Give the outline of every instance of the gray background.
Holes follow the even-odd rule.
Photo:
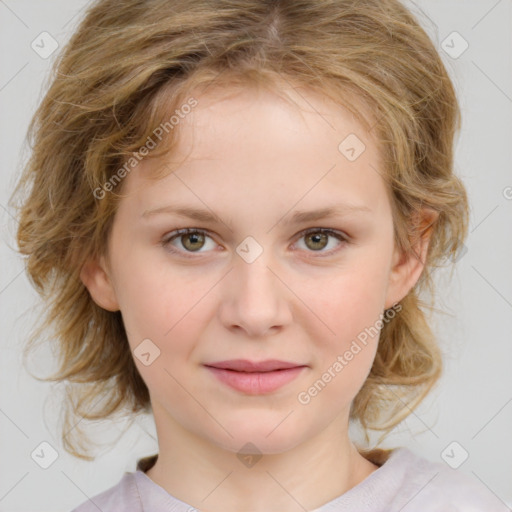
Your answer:
[[[460,460],[466,450],[470,457],[457,469],[512,506],[512,373],[510,369],[512,358],[512,229],[512,0],[420,0],[408,2],[440,50],[456,86],[463,111],[463,128],[457,143],[456,170],[468,187],[471,204],[471,221],[466,254],[458,261],[452,282],[447,271],[438,271],[439,297],[438,308],[447,314],[436,314],[432,320],[445,356],[446,370],[441,383],[410,418],[397,427],[384,446],[405,446],[433,461],[444,463],[442,454],[449,454],[452,461]],[[31,116],[41,98],[49,66],[59,51],[44,59],[31,48],[31,43],[45,30],[62,46],[78,23],[87,2],[75,0],[30,1],[0,0],[0,127],[1,219],[0,266],[0,511],[68,511],[83,501],[116,484],[124,471],[134,471],[137,458],[157,452],[154,424],[150,417],[140,417],[123,437],[123,421],[99,423],[93,427],[98,439],[113,441],[121,436],[113,450],[105,444],[95,462],[85,462],[71,457],[62,448],[57,429],[59,402],[52,386],[32,379],[21,366],[20,349],[36,316],[38,300],[22,269],[22,261],[14,251],[14,220],[7,204],[15,179],[28,155],[25,132]],[[30,455],[45,440],[59,455],[47,469],[40,467]],[[52,353],[43,351],[31,370],[42,376],[52,370]],[[452,35],[455,30],[470,46],[457,59],[443,51],[444,39],[458,53],[463,41]]]

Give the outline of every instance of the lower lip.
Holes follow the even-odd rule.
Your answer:
[[[241,372],[216,368],[207,366],[206,368],[212,372],[219,380],[234,389],[252,395],[264,394],[272,392],[280,388],[297,377],[306,367],[304,366],[287,369],[265,372]]]

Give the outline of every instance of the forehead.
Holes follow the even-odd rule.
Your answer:
[[[274,90],[255,87],[233,88],[210,87],[204,92],[192,90],[190,96],[196,99],[197,105],[179,121],[177,144],[171,151],[156,159],[143,160],[127,180],[125,191],[130,196],[138,196],[141,208],[183,199],[198,204],[202,203],[218,205],[220,199],[224,205],[254,207],[265,198],[268,205],[272,196],[282,206],[300,201],[303,207],[325,201],[354,203],[358,200],[378,206],[387,192],[381,175],[379,151],[370,131],[352,112],[317,92],[293,88]],[[156,181],[150,179],[156,170],[165,177]],[[355,105],[367,116],[363,103]]]
[[[224,149],[222,142],[229,144],[230,140],[244,138],[246,149],[252,148],[257,151],[264,145],[266,153],[274,149],[285,148],[296,143],[300,137],[306,137],[310,142],[304,149],[312,151],[325,152],[328,147],[337,155],[340,150],[339,145],[344,135],[354,134],[353,140],[372,142],[368,124],[363,121],[368,117],[367,106],[355,98],[346,98],[356,112],[360,112],[360,119],[341,104],[316,91],[282,85],[269,88],[253,86],[230,88],[210,88],[204,93],[199,92],[195,94],[198,104],[190,114],[183,119],[180,128],[181,143],[180,150],[192,150],[195,136],[198,143],[193,149],[195,157],[218,156]],[[217,135],[224,138],[215,139]],[[280,135],[276,141],[275,135]]]

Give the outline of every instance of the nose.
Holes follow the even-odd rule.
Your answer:
[[[242,258],[237,256],[234,260],[234,267],[224,279],[221,304],[218,311],[221,321],[226,328],[233,331],[243,330],[247,337],[256,338],[264,337],[281,330],[292,321],[292,314],[290,300],[293,294],[286,285],[284,281],[271,258],[266,256],[268,251],[264,251],[255,261],[248,263]]]

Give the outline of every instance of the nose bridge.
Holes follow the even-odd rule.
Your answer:
[[[243,299],[257,299],[259,295],[266,300],[275,300],[278,292],[275,281],[277,279],[274,273],[270,270],[273,266],[273,258],[270,257],[270,250],[266,250],[253,261],[247,261],[240,257],[235,266],[235,278],[237,282],[236,288]]]
[[[258,249],[252,240],[248,240],[246,246],[243,242],[238,247],[233,269],[230,273],[228,291],[222,307],[222,318],[227,327],[240,326],[251,336],[264,335],[270,328],[281,326],[288,322],[290,318],[289,308],[286,303],[286,288],[276,275],[275,262],[270,249]]]

